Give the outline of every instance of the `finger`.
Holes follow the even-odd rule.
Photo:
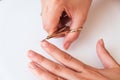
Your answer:
[[[29,67],[32,72],[40,79],[45,80],[65,80],[52,74],[47,71],[44,70],[36,65],[36,63],[32,62],[30,64],[29,62]]]
[[[47,7],[45,9],[44,11],[43,9],[42,16],[44,29],[50,34],[52,34],[55,30],[56,32],[57,26],[59,22],[60,17],[63,11],[62,3],[61,0],[57,1],[58,0],[53,0],[49,2],[51,3],[46,5]]]
[[[56,63],[50,60],[49,60],[46,58],[35,52],[31,51],[29,51],[28,54],[28,56],[30,59],[38,64],[43,67],[50,72],[58,76],[60,76],[64,78],[69,80],[73,78],[74,79],[79,78],[76,76],[76,72],[67,68],[66,67]],[[70,73],[72,74],[69,74]]]
[[[86,18],[85,16],[80,16],[78,13],[76,14],[72,17],[72,23],[70,28],[72,29],[70,30],[81,29],[81,26],[82,28]],[[70,47],[71,43],[72,43],[78,38],[81,31],[76,32],[69,33],[65,36],[64,43],[64,49],[68,49]]]
[[[100,39],[97,43],[97,53],[105,68],[109,68],[118,67],[120,66],[118,64],[115,60],[106,49],[104,45],[104,43],[102,39]]]
[[[72,32],[74,33],[70,33],[65,36],[63,46],[66,51],[70,46],[79,36],[80,32]]]
[[[66,66],[79,72],[83,71],[85,68],[87,66],[78,60],[74,58],[68,54],[62,51],[53,45],[46,41],[42,41],[41,45],[44,50],[54,58]]]

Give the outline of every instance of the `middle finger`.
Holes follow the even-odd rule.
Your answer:
[[[54,74],[61,77],[69,80],[74,79],[75,79],[75,80],[79,78],[78,74],[76,74],[78,73],[74,71],[70,69],[69,69],[66,67],[56,63],[50,60],[49,60],[46,58],[35,52],[31,51],[28,52],[28,57],[33,61],[35,62],[49,71]]]

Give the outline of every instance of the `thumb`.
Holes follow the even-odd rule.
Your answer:
[[[97,47],[96,45],[97,49],[97,53],[99,57],[105,68],[108,68],[119,67],[118,63],[114,60],[116,59],[113,59],[113,58],[110,54],[106,49],[104,45],[104,43],[102,39],[100,39],[97,43]]]

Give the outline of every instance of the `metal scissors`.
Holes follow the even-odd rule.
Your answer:
[[[55,37],[59,36],[64,35],[67,33],[72,32],[70,33],[75,32],[77,32],[82,30],[82,27],[81,27],[78,29],[70,29],[70,27],[65,25],[65,26],[62,27],[57,29],[53,34],[47,36],[44,40],[47,40],[52,38]]]

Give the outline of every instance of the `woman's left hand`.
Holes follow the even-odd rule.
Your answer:
[[[33,61],[29,63],[30,70],[39,78],[37,79],[48,80],[120,80],[120,66],[113,58],[108,52],[105,48],[104,45],[103,40],[99,40],[97,44],[97,53],[100,59],[104,66],[104,68],[103,69],[99,69],[89,66],[78,60],[74,58],[68,54],[62,51],[53,45],[46,41],[43,41],[42,44],[43,49],[54,58],[62,64],[59,64],[50,60],[35,52],[30,50],[28,53],[28,57]]]

